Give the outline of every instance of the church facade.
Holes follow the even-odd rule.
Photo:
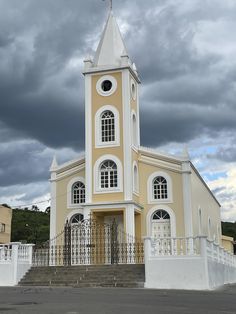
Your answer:
[[[51,205],[50,238],[55,238],[63,229],[66,222],[73,224],[92,217],[102,223],[108,223],[115,220],[119,228],[129,235],[139,239],[148,236],[154,238],[163,238],[192,237],[204,235],[221,245],[221,230],[220,205],[192,163],[186,150],[180,157],[161,153],[156,150],[142,147],[140,141],[139,87],[141,82],[135,65],[131,60],[128,54],[115,18],[111,10],[93,61],[90,57],[84,61],[85,97],[85,156],[58,166],[55,157],[51,166]],[[156,119],[158,124],[158,115]]]

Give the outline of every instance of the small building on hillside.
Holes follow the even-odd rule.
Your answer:
[[[11,240],[11,229],[12,213],[12,209],[4,206],[0,205],[0,244],[9,243]]]

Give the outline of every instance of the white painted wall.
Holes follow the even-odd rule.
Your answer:
[[[160,250],[155,247],[155,241],[149,237],[145,237],[145,248],[144,252],[145,256],[145,288],[168,289],[203,290],[211,290],[229,283],[236,283],[236,257],[226,251],[217,244],[207,240],[206,237],[199,237],[199,249],[197,250],[189,251],[183,255],[179,255],[178,251],[175,251],[175,255],[172,255],[169,251],[167,255],[161,255]]]
[[[18,284],[18,283],[29,269],[31,268],[32,264],[32,251],[33,245],[23,245],[20,243],[11,243],[9,244],[0,246],[0,286],[14,286]]]
[[[188,258],[184,257],[180,258],[176,257],[169,257],[164,258],[154,259],[150,259],[146,262],[145,260],[145,288],[170,289],[176,289],[199,290],[204,290],[209,289],[207,279],[205,273],[205,268],[204,259],[199,257]]]

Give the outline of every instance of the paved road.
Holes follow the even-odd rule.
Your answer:
[[[232,285],[220,290],[212,292],[174,291],[139,289],[111,289],[95,288],[97,289],[61,288],[20,287],[4,288],[0,287],[0,314],[11,314],[15,313],[26,314],[32,313],[49,314],[116,314],[173,314],[177,313],[186,314],[236,314],[236,285]]]

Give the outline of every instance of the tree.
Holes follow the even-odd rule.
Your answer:
[[[48,240],[49,236],[50,216],[46,213],[40,211],[16,209],[13,209],[12,222],[12,228],[11,241],[16,242],[22,242],[40,244]]]

